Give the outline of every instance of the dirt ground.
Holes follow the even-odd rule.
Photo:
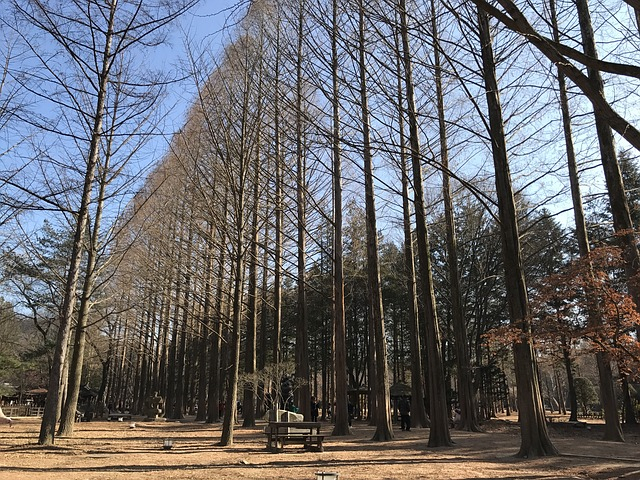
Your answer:
[[[536,459],[515,459],[520,444],[519,429],[510,419],[498,419],[484,424],[485,433],[451,432],[456,445],[449,448],[427,448],[428,429],[416,429],[406,432],[394,425],[395,440],[383,443],[370,441],[374,429],[364,423],[355,422],[351,437],[325,437],[325,452],[306,452],[298,445],[286,446],[283,453],[266,452],[262,423],[253,429],[235,428],[233,447],[217,446],[221,432],[221,424],[207,425],[187,420],[176,422],[148,422],[136,419],[134,428],[129,421],[97,421],[78,423],[72,438],[57,438],[54,447],[37,446],[40,420],[36,418],[17,418],[12,429],[7,425],[0,426],[0,480],[62,479],[67,480],[115,479],[137,480],[142,479],[316,479],[316,472],[337,472],[340,480],[361,479],[606,479],[640,479],[640,430],[625,431],[626,444],[600,441],[602,426],[592,422],[583,429],[561,422],[550,423],[549,429],[554,443],[561,452],[561,456]],[[165,438],[175,439],[172,450],[163,450],[162,445]],[[328,423],[323,429],[328,436],[332,430]]]

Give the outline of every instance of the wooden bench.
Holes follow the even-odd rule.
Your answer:
[[[267,449],[272,452],[278,453],[282,451],[287,444],[303,444],[305,450],[322,452],[324,436],[320,434],[321,422],[277,422],[271,421],[265,429],[265,433],[267,436]]]
[[[107,420],[109,421],[113,420],[122,421],[127,420],[131,420],[132,416],[130,413],[119,413],[115,412],[117,413],[111,413],[107,415]]]

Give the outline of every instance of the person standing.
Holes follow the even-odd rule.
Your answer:
[[[401,420],[401,430],[410,431],[410,403],[409,399],[405,396],[401,397],[401,398],[398,406]]]
[[[348,421],[350,428],[352,425],[352,424],[355,414],[355,408],[354,404],[349,401],[348,404]]]
[[[310,400],[310,404],[311,420],[312,422],[316,422],[318,421],[319,411],[319,404],[316,399],[313,395]]]

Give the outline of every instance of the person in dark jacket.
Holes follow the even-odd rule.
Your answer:
[[[318,421],[319,411],[319,404],[316,399],[313,395],[310,400],[310,404],[311,420],[312,422],[316,422]]]
[[[405,396],[400,398],[398,406],[401,422],[401,430],[410,431],[410,403],[409,399]]]
[[[352,424],[355,414],[355,406],[349,400],[348,405],[348,421],[350,428],[352,425]]]

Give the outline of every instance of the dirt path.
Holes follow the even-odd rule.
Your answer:
[[[54,447],[38,447],[39,418],[16,419],[14,427],[0,426],[0,480],[171,479],[315,479],[318,471],[338,472],[340,480],[359,479],[561,479],[640,479],[640,435],[637,429],[626,433],[626,444],[601,442],[599,425],[579,429],[561,424],[550,424],[552,437],[562,456],[537,459],[515,459],[520,440],[517,426],[501,420],[485,424],[486,433],[452,432],[455,447],[433,449],[427,448],[428,430],[419,428],[405,433],[396,428],[394,441],[383,443],[369,441],[374,430],[364,423],[355,422],[353,437],[326,437],[324,453],[305,452],[296,445],[288,446],[282,454],[267,453],[261,428],[235,430],[233,447],[217,447],[220,436],[220,425],[207,425],[191,422],[135,422],[135,428],[130,428],[130,422],[97,421],[77,424],[73,438],[58,438]],[[171,450],[162,450],[164,438],[173,438],[175,443]],[[326,433],[331,433],[328,423]]]

